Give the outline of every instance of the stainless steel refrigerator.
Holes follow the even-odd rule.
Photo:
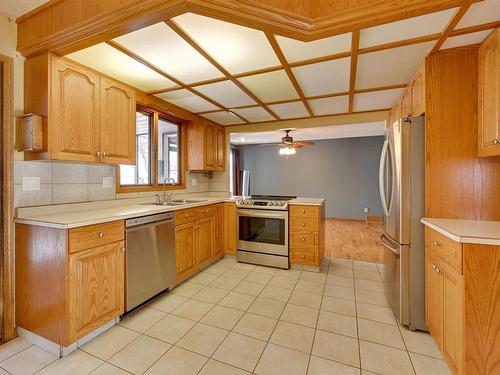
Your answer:
[[[425,134],[424,117],[409,117],[397,121],[386,130],[386,136],[381,155],[379,175],[379,183],[382,206],[385,214],[384,227],[384,232],[379,239],[384,247],[384,289],[390,305],[399,323],[408,326],[412,329],[427,330],[425,325],[424,256],[424,242],[423,225],[420,221],[424,213],[424,200]]]

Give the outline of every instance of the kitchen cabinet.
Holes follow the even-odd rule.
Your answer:
[[[195,248],[196,244],[195,235],[195,227],[193,222],[189,222],[181,225],[176,225],[175,230],[176,256],[176,278],[180,279],[196,271],[196,259]]]
[[[224,205],[224,252],[228,254],[236,254],[237,246],[237,214],[236,203],[232,202],[225,202]]]
[[[67,346],[121,315],[124,311],[125,246],[124,241],[125,234],[123,221],[114,222],[71,229],[61,229],[16,223],[16,325],[62,346]]]
[[[215,236],[214,245],[215,243],[214,250],[214,256],[222,255],[224,251],[224,203],[220,203],[216,205],[215,224]]]
[[[47,149],[39,151],[25,151],[25,160],[57,160],[93,163],[124,164],[135,164],[135,90],[124,84],[104,76],[97,72],[65,58],[61,58],[50,54],[46,54],[28,59],[25,64],[25,111],[35,113],[44,116],[43,139]]]
[[[208,262],[214,254],[215,242],[214,244],[215,236],[215,216],[209,216],[200,219],[196,221],[195,226],[196,245],[197,263],[198,265],[202,265]]]
[[[411,116],[419,116],[425,113],[425,60],[420,66],[410,82],[409,89],[411,93]]]
[[[290,263],[314,266],[319,267],[322,261],[324,253],[324,248],[325,226],[324,215],[325,206],[324,203],[320,206],[304,205],[296,205],[294,204],[289,206],[289,229]]]
[[[187,127],[188,161],[188,170],[199,171],[221,171],[225,170],[226,151],[226,143],[225,130],[220,126],[216,125],[204,120],[200,120],[189,123]]]
[[[478,131],[479,151],[479,156],[484,157],[500,155],[500,29],[496,29],[481,45],[478,52],[478,63],[479,73],[478,92],[479,96],[478,105],[478,111],[479,127]]]
[[[412,108],[412,103],[411,98],[412,100],[411,94],[411,90],[408,86],[406,90],[403,94],[401,101],[401,117],[406,117],[411,116]]]
[[[443,269],[440,259],[435,252],[426,249],[425,268],[425,283],[426,305],[426,325],[439,347],[442,347],[443,327],[443,279],[441,274],[437,270]]]

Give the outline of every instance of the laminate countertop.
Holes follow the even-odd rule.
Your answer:
[[[450,219],[428,218],[424,218],[420,221],[425,225],[435,230],[449,238],[457,242],[465,243],[491,245],[500,245],[500,221],[480,221],[468,220]]]

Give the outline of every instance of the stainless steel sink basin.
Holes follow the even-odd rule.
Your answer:
[[[198,200],[180,199],[174,199],[169,202],[176,203],[188,204],[191,203],[199,203],[207,201],[205,200]]]
[[[187,203],[174,202],[162,203],[153,202],[151,203],[141,203],[141,205],[150,206],[163,206],[167,207],[172,206],[179,206]]]

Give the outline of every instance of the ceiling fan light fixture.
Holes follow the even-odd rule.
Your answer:
[[[287,156],[296,154],[296,149],[292,147],[282,147],[281,149],[280,147],[279,154],[282,155]]]

